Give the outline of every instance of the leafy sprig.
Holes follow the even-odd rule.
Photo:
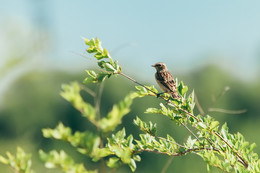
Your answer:
[[[27,154],[22,148],[18,147],[17,146],[17,150],[15,155],[11,154],[10,152],[6,152],[6,157],[0,155],[0,163],[2,163],[9,166],[11,168],[17,173],[33,173],[32,167],[31,154]]]
[[[45,153],[45,152],[41,150],[39,151],[40,157],[41,159],[45,161],[45,166],[50,169],[57,168],[62,168],[60,169],[64,172],[83,173],[96,173],[99,171],[95,170],[87,170],[84,166],[83,164],[79,164],[75,163],[73,159],[66,154],[65,151],[61,150],[62,151],[58,152],[55,150],[48,152],[50,153]]]
[[[122,72],[122,69],[117,60],[113,60],[108,51],[101,46],[101,42],[97,39],[84,39],[87,46],[87,52],[93,54],[97,61],[97,65],[100,67],[100,71],[87,70],[88,75],[84,81],[85,84],[94,83],[101,83],[108,77],[120,75],[133,82],[138,85],[135,92],[129,94],[120,102],[113,106],[112,110],[104,117],[97,116],[97,111],[94,106],[84,101],[80,94],[82,89],[78,83],[72,83],[68,85],[63,85],[63,91],[61,95],[80,111],[83,116],[96,126],[99,133],[95,134],[88,132],[77,132],[72,134],[70,128],[60,124],[54,129],[44,129],[43,133],[45,137],[52,138],[69,142],[72,146],[76,147],[78,151],[91,157],[93,161],[100,161],[104,163],[109,167],[114,169],[119,167],[124,164],[128,165],[134,172],[136,168],[136,162],[141,160],[140,153],[145,152],[150,152],[168,155],[174,157],[186,155],[190,153],[194,153],[203,158],[207,164],[209,170],[212,166],[218,168],[226,172],[260,172],[260,162],[257,154],[253,152],[255,144],[249,144],[241,133],[233,134],[229,133],[227,125],[225,124],[221,126],[220,123],[209,115],[203,116],[194,114],[193,110],[195,106],[194,95],[193,91],[188,95],[188,87],[181,81],[176,80],[178,93],[181,98],[179,101],[172,98],[167,94],[158,94],[157,89],[153,86],[147,86],[140,83]],[[182,143],[175,140],[173,136],[167,134],[166,137],[157,136],[157,124],[152,122],[147,123],[143,121],[138,117],[134,120],[134,124],[140,128],[144,133],[139,135],[139,139],[134,139],[131,134],[127,136],[124,128],[116,132],[116,127],[120,124],[123,117],[129,112],[132,101],[137,97],[148,97],[146,96],[158,97],[164,101],[156,108],[148,108],[145,113],[162,115],[167,117],[179,126],[184,126],[190,134],[186,141]]]

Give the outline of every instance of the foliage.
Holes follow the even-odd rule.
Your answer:
[[[31,160],[31,156],[30,154],[26,154],[20,147],[17,147],[17,150],[16,155],[12,155],[10,152],[6,152],[7,157],[1,156],[0,154],[0,162],[4,164],[9,166],[17,173],[33,173],[32,169],[31,168],[32,163]]]
[[[188,93],[188,87],[181,81],[176,80],[178,93],[181,98],[179,101],[172,98],[166,93],[159,95],[157,89],[153,86],[146,86],[140,83],[123,73],[121,67],[117,61],[112,59],[108,51],[101,46],[101,42],[97,38],[92,40],[85,39],[85,42],[88,47],[87,52],[93,54],[101,71],[87,70],[87,76],[84,81],[84,84],[96,83],[100,91],[96,93],[76,82],[62,85],[62,89],[61,96],[72,104],[88,121],[94,125],[95,130],[87,129],[83,132],[79,131],[74,131],[60,122],[54,129],[47,128],[42,130],[44,137],[62,141],[68,143],[80,153],[88,157],[94,162],[99,162],[101,165],[94,170],[86,170],[84,163],[77,163],[63,150],[59,151],[53,150],[49,152],[39,151],[40,157],[44,162],[47,168],[59,168],[64,172],[105,172],[109,168],[114,171],[118,169],[123,165],[128,165],[133,172],[137,169],[136,163],[141,161],[140,153],[149,152],[171,156],[169,158],[187,155],[192,153],[201,157],[207,164],[208,172],[212,167],[216,167],[225,172],[260,172],[260,161],[257,154],[253,152],[256,144],[250,144],[245,139],[241,133],[231,134],[228,130],[227,124],[220,125],[220,123],[209,115],[194,115],[195,100],[194,92]],[[136,138],[131,134],[127,135],[126,128],[118,129],[123,117],[129,113],[131,105],[136,97],[148,97],[146,96],[158,97],[163,101],[156,107],[149,108],[144,112],[147,114],[155,114],[159,116],[165,116],[175,124],[185,127],[190,134],[188,138],[183,142],[177,141],[172,135],[160,136],[157,135],[157,125],[153,122],[145,122],[138,116],[133,120],[134,124],[143,132]],[[137,84],[136,91],[129,94],[121,101],[113,106],[109,112],[104,116],[100,115],[100,96],[102,91],[104,79],[119,75]],[[94,97],[94,104],[89,103],[84,101],[83,96],[84,91]],[[1,163],[8,164],[4,159],[1,159]]]
[[[79,83],[74,82],[69,85],[63,85],[63,91],[61,94],[64,98],[72,103],[72,105],[82,113],[82,116],[86,117],[92,124],[96,126],[99,135],[93,133],[89,131],[83,132],[78,132],[72,133],[70,128],[65,126],[61,123],[54,129],[43,129],[43,133],[44,137],[49,138],[53,138],[58,140],[62,140],[68,142],[73,146],[77,148],[80,153],[85,154],[92,158],[93,161],[99,161],[105,157],[111,156],[107,161],[107,166],[112,168],[117,167],[122,164],[128,164],[133,171],[136,168],[135,161],[139,161],[140,157],[136,155],[131,155],[134,148],[133,139],[131,135],[125,139],[126,134],[124,129],[123,129],[110,137],[107,136],[111,132],[121,123],[121,119],[130,111],[130,107],[134,98],[137,96],[135,93],[131,93],[128,95],[121,101],[113,106],[111,110],[106,117],[97,117],[95,107],[88,103],[84,102],[80,94],[81,89]],[[107,145],[102,148],[104,140],[107,140]],[[42,151],[40,154],[42,155]]]
[[[97,173],[97,171],[90,171],[86,170],[83,164],[75,164],[73,159],[68,156],[63,150],[59,152],[55,151],[55,150],[48,153],[46,153],[41,150],[39,151],[41,158],[41,159],[46,161],[45,166],[48,168],[60,168],[65,172],[82,173]]]
[[[111,168],[117,168],[123,164],[128,164],[133,172],[136,168],[136,162],[141,160],[139,154],[143,152],[152,152],[172,156],[180,156],[194,153],[202,157],[208,165],[208,170],[213,166],[218,168],[226,172],[260,172],[260,162],[257,154],[252,151],[256,147],[255,143],[249,144],[240,133],[234,134],[229,133],[227,125],[225,124],[221,126],[218,121],[208,115],[204,116],[192,114],[195,106],[194,91],[187,95],[188,88],[182,81],[177,83],[178,92],[181,98],[179,101],[172,98],[167,94],[159,95],[159,97],[166,103],[160,103],[160,108],[148,108],[145,113],[162,115],[167,117],[179,126],[184,126],[191,134],[184,143],[177,142],[169,133],[166,137],[157,136],[156,132],[157,128],[156,123],[151,122],[147,123],[143,121],[137,116],[133,123],[141,129],[144,133],[139,135],[139,139],[134,139],[132,135],[126,135],[125,128],[116,132],[113,132],[121,122],[122,117],[130,111],[130,106],[134,98],[150,96],[158,97],[158,92],[153,86],[145,86],[123,73],[117,61],[113,60],[106,49],[102,48],[100,41],[96,38],[91,40],[85,39],[85,43],[89,46],[87,50],[88,53],[93,53],[101,70],[98,72],[91,70],[86,71],[88,75],[84,81],[85,84],[94,83],[102,83],[105,79],[115,75],[121,75],[139,85],[136,87],[137,91],[129,94],[118,104],[113,106],[112,110],[104,117],[97,116],[97,110],[91,104],[84,102],[80,94],[81,88],[79,84],[74,82],[69,85],[64,85],[61,95],[73,105],[85,117],[96,126],[98,133],[82,132],[75,132],[73,135],[69,127],[65,127],[61,123],[54,129],[44,129],[43,133],[45,137],[52,138],[69,142],[72,146],[76,147],[78,151],[89,156],[94,161],[100,161],[105,160],[106,165]]]

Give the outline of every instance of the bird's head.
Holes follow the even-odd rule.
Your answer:
[[[159,62],[151,66],[153,67],[158,71],[163,70],[167,70],[167,68],[165,64],[161,62]]]

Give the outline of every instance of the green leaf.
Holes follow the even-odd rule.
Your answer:
[[[228,128],[226,123],[224,123],[221,129],[221,133],[224,139],[227,140]]]
[[[60,122],[55,129],[44,129],[42,130],[43,134],[43,136],[47,138],[52,138],[50,137],[60,140],[66,140],[68,137],[69,136],[71,135],[71,129],[68,127],[66,127]]]
[[[193,148],[194,145],[197,140],[196,139],[192,139],[191,136],[189,136],[186,143],[187,148]]]
[[[206,129],[208,127],[202,122],[198,122],[198,126],[203,129]]]
[[[106,58],[104,57],[103,57],[102,53],[98,52],[93,56],[98,60],[100,60]]]
[[[136,117],[135,121],[134,119],[134,124],[138,126],[140,129],[141,130],[153,136],[155,135],[157,130],[157,126],[155,122],[154,125],[151,121],[148,123],[147,123],[143,121],[138,117]]]
[[[86,71],[90,77],[91,76],[92,78],[96,78],[97,76],[96,72],[92,70],[86,70]]]
[[[98,74],[97,79],[98,82],[103,82],[106,78],[111,76],[111,74],[101,72],[101,73]]]
[[[155,93],[159,92],[153,87],[155,86],[144,86],[146,87],[140,86],[136,86],[136,89],[139,90],[135,93],[139,96],[137,97],[143,97],[149,95],[157,96]],[[145,89],[147,88],[150,90]],[[154,92],[151,92],[152,91]]]
[[[219,122],[217,121],[212,121],[210,124],[210,130],[216,130],[217,126],[218,128]]]
[[[127,164],[131,164],[132,154],[134,148],[132,143],[133,139],[132,135],[131,135],[125,139],[126,133],[124,127],[123,129],[119,131],[115,134],[112,135],[112,137],[107,139],[108,141],[108,145],[107,145],[110,151],[122,161],[122,163]]]
[[[115,60],[114,64],[115,70],[116,68],[117,73],[121,72],[121,68],[120,65],[119,65],[117,60]]]
[[[113,154],[113,152],[108,148],[97,148],[91,153],[90,157],[91,156],[93,161],[96,162],[102,158],[106,157]]]
[[[107,71],[112,71],[110,72],[116,73],[116,69],[109,63],[105,63],[103,64],[105,68]]]
[[[103,52],[103,57],[109,58],[107,57],[109,57],[109,53],[104,47]]]
[[[122,163],[119,158],[116,157],[113,157],[109,158],[109,159],[106,164],[107,164],[108,167],[113,168],[117,168],[122,165]]]
[[[141,157],[139,155],[135,155],[134,154],[133,159],[137,161],[141,161]]]
[[[45,163],[45,167],[50,169],[54,168],[58,168],[60,167],[64,172],[83,173],[97,173],[97,170],[87,170],[82,163],[80,164],[75,163],[73,159],[70,157],[62,150],[59,152],[58,152],[54,150],[48,153],[43,152],[45,151],[40,150],[39,153],[41,160],[43,160]]]
[[[164,105],[163,103],[160,103],[161,108],[162,112],[168,112],[168,110]]]
[[[92,133],[87,131],[83,132],[78,132],[78,131],[73,134],[72,133],[70,128],[69,127],[65,127],[62,123],[58,123],[60,124],[54,129],[42,129],[44,137],[49,138],[53,138],[58,140],[62,140],[69,143],[73,146],[76,147],[79,152],[83,154],[87,154],[91,156],[92,157],[99,158],[103,155],[102,154],[106,153],[105,151],[101,151],[104,152],[98,156],[96,155],[98,152],[98,148],[100,145],[100,141],[101,143],[100,137]]]
[[[195,100],[194,89],[190,95],[189,95],[187,100],[188,110],[189,112],[193,113],[193,110],[195,106]]]
[[[146,109],[145,113],[147,113],[158,114],[162,112],[160,109],[154,108],[150,108]]]
[[[136,164],[134,159],[131,159],[131,162],[128,164],[131,169],[131,170],[133,173],[136,169]]]
[[[25,153],[23,149],[19,147],[17,147],[17,150],[15,155],[11,154],[10,152],[6,152],[7,157],[1,156],[0,154],[0,163],[2,163],[9,166],[10,167],[16,172],[23,173],[33,173],[33,170],[30,168],[32,167],[31,154],[29,154]]]
[[[97,75],[95,71],[91,70],[86,70],[87,74],[88,72],[89,77],[85,78],[83,82],[83,83],[87,84],[92,83],[96,83],[97,81]]]
[[[178,88],[179,93],[184,97],[184,95],[188,90],[188,86],[185,86],[182,81],[181,81],[177,88]]]
[[[143,93],[147,93],[147,89],[142,86],[135,86],[137,90],[138,90]]]
[[[97,38],[96,37],[94,43],[98,50],[102,50],[104,48],[102,48],[100,40]]]
[[[88,77],[84,79],[83,83],[85,84],[96,83],[98,81],[96,79],[91,77]]]
[[[103,69],[104,67],[104,65],[106,62],[102,60],[103,61],[98,61],[98,66]]]
[[[7,159],[0,155],[0,162],[7,165],[9,163],[8,159]]]
[[[84,40],[86,45],[90,46],[90,47],[95,45],[95,42],[93,38],[90,40],[89,40],[85,38]]]

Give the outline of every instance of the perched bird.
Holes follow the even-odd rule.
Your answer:
[[[177,99],[178,101],[180,98],[180,96],[178,94],[176,84],[174,80],[174,79],[171,74],[168,70],[165,64],[161,62],[159,62],[151,66],[156,68],[155,69],[158,71],[155,73],[155,77],[156,81],[161,89],[165,92],[170,94],[171,95],[173,99]]]

